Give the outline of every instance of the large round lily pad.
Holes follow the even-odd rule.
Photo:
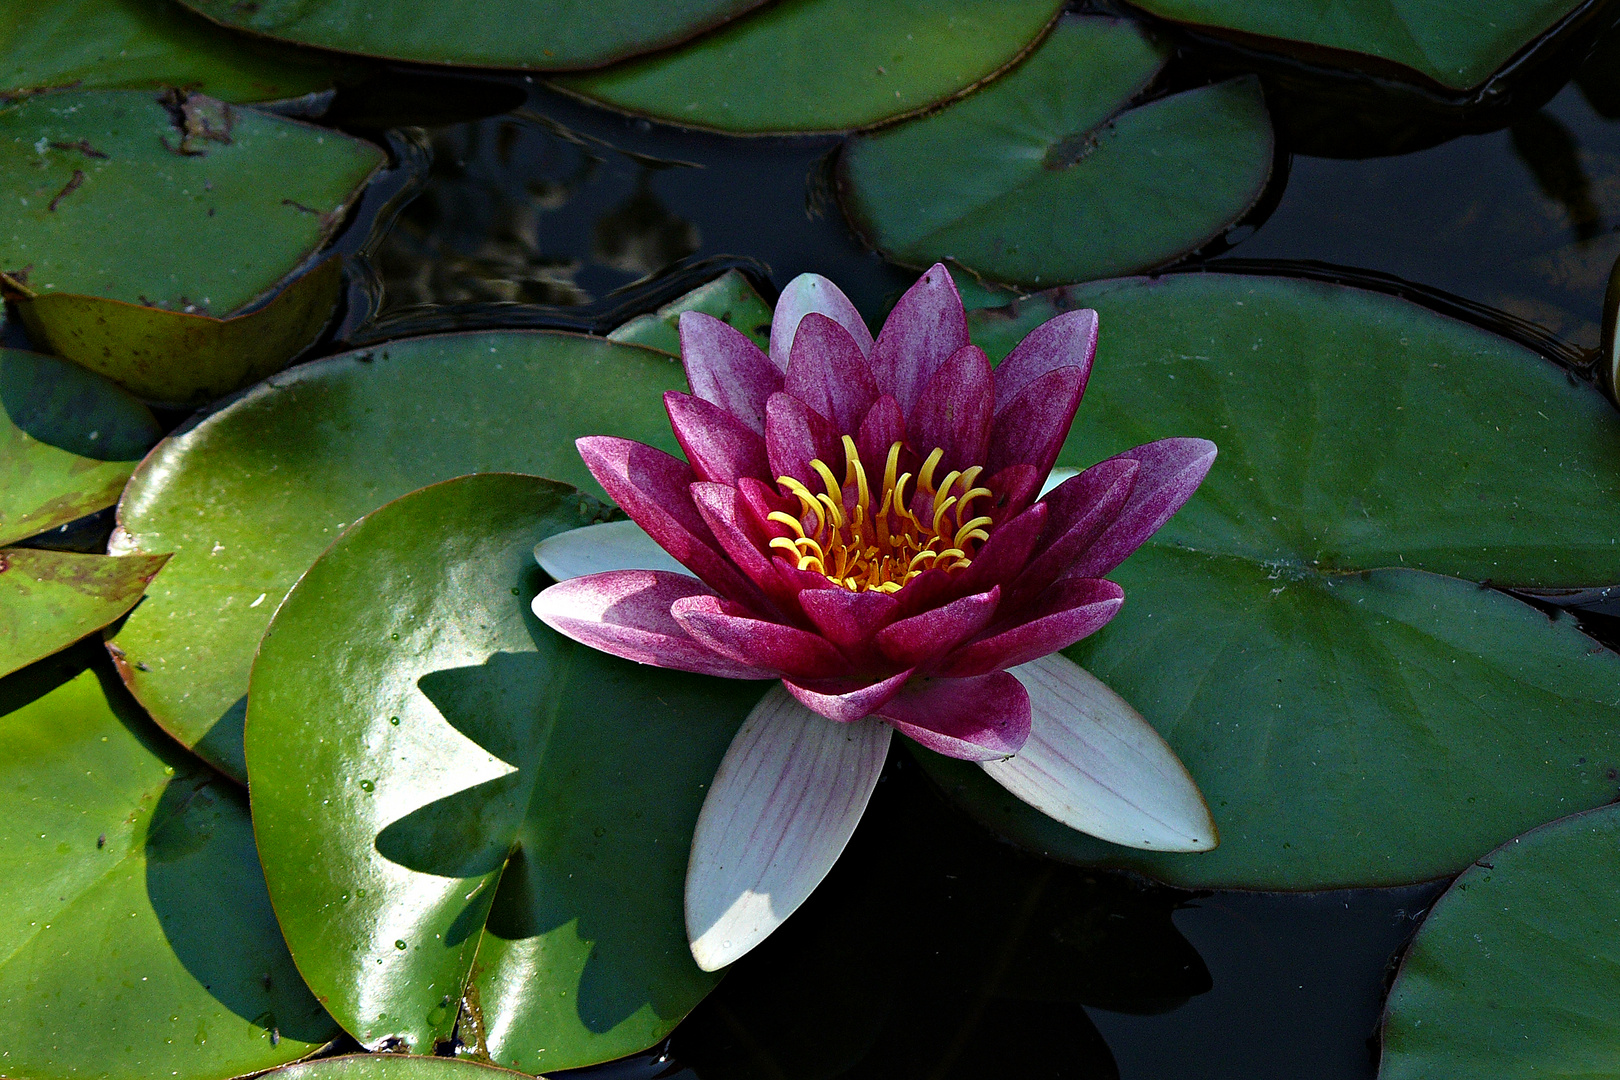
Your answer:
[[[245,799],[230,785],[197,764],[145,720],[102,660],[87,668],[83,651],[67,653],[0,681],[0,727],[7,750],[0,772],[0,1036],[6,1074],[48,1080],[95,1076],[115,1080],[211,1080],[250,1073],[301,1058],[339,1033],[298,977],[271,911],[253,841]]]
[[[685,388],[680,366],[664,353],[576,335],[533,331],[459,334],[409,340],[304,364],[257,387],[159,446],[135,474],[121,504],[114,551],[175,554],[113,641],[127,657],[126,679],[157,722],[229,774],[244,778],[240,738],[249,668],[261,634],[288,588],[345,527],[384,502],[436,481],[478,471],[521,471],[553,477],[601,495],[572,446],[575,437],[612,432],[678,451],[661,405],[664,390]]]
[[[393,501],[352,526],[300,579],[270,623],[252,671],[246,739],[255,826],[273,901],[301,971],[335,1016],[365,1045],[428,1053],[455,1028],[475,1052],[531,1073],[604,1061],[643,1049],[664,1037],[718,980],[696,968],[685,943],[681,889],[692,830],[714,768],[760,692],[759,684],[702,678],[619,661],[570,642],[539,624],[528,605],[547,580],[531,558],[538,540],[593,519],[601,504],[561,483],[511,473],[451,479]]]
[[[1380,1080],[1467,1080],[1487,1076],[1501,1080],[1553,1076],[1609,1077],[1617,1074],[1614,1049],[1620,1041],[1620,808],[1606,807],[1570,817],[1531,831],[1482,857],[1462,874],[1429,913],[1403,960],[1387,1001]]]
[[[1213,438],[1222,452],[1197,496],[1147,545],[1114,573],[1128,598],[1118,619],[1069,653],[1132,702],[1168,739],[1206,793],[1223,838],[1217,851],[1192,857],[1127,852],[1061,829],[1007,795],[973,767],[929,760],[937,776],[988,822],[1031,845],[1064,857],[1115,862],[1185,886],[1305,889],[1408,883],[1456,872],[1483,851],[1546,820],[1613,800],[1620,761],[1620,659],[1581,634],[1567,617],[1552,619],[1480,582],[1541,588],[1620,582],[1620,418],[1608,402],[1526,349],[1403,301],[1342,287],[1272,278],[1195,274],[1100,283],[973,314],[976,338],[996,357],[1058,306],[1097,308],[1103,329],[1091,387],[1059,461],[1081,466],[1157,436]]]
[[[275,46],[226,32],[167,0],[30,0],[0,9],[0,93],[29,89],[71,87],[79,90],[184,87],[230,102],[251,102],[287,99],[332,88],[338,68],[329,57]]]
[[[538,70],[567,70],[600,66],[628,56],[674,45],[758,6],[764,0],[665,0],[654,5],[630,0],[600,0],[586,5],[569,0],[486,0],[472,7],[433,0],[411,0],[380,5],[369,0],[261,0],[247,5],[236,0],[180,0],[189,7],[226,26],[305,45],[384,58],[434,64]]]
[[[62,359],[13,349],[0,349],[0,546],[52,529],[114,504],[138,461],[161,435],[161,428],[150,410],[110,382]]]
[[[1161,69],[1166,54],[1134,23],[1113,18],[1068,16],[1024,64],[987,88],[932,115],[849,141],[840,159],[840,193],[847,213],[873,245],[893,260],[922,267],[946,258],[994,280],[1038,286],[1112,276],[1159,265],[1208,243],[1255,204],[1269,180],[1274,154],[1272,129],[1257,79],[1250,77],[1202,87],[1130,108],[1130,102]]]
[[[1025,53],[1062,8],[1061,0],[890,0],[880,5],[851,0],[783,0],[683,48],[594,73],[557,79],[555,86],[611,107],[683,125],[744,133],[840,131],[865,127],[935,105],[991,77]]]
[[[155,359],[147,340],[125,346],[129,304],[151,310],[146,319],[182,323],[180,315],[227,316],[272,295],[329,240],[360,191],[385,160],[382,150],[360,139],[182,92],[95,91],[38,95],[0,109],[0,170],[18,178],[22,190],[0,208],[0,269],[25,324],[41,343],[152,398],[173,401],[203,400],[242,384],[223,385],[209,361],[232,365],[229,375],[250,381],[283,364],[318,335],[339,296],[336,266],[300,277],[293,288],[303,299],[260,312],[253,339],[275,340],[278,325],[292,326],[294,339],[243,370],[228,342],[186,342],[182,331],[164,343],[170,351]],[[311,325],[309,300],[325,305]]]
[[[1239,39],[1248,46],[1260,45],[1315,60],[1332,59],[1347,67],[1365,66],[1367,56],[1407,69],[1409,74],[1453,90],[1469,89],[1483,83],[1517,53],[1578,8],[1585,0],[1478,0],[1463,9],[1448,0],[1340,0],[1331,4],[1302,4],[1288,0],[1137,0],[1137,5],[1153,15]]]

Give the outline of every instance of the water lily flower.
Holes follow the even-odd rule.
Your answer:
[[[1067,312],[1034,329],[996,369],[968,338],[964,308],[948,272],[936,264],[900,299],[875,341],[853,305],[829,280],[810,274],[793,280],[778,301],[767,353],[718,318],[687,311],[678,324],[689,393],[668,392],[664,403],[686,460],[619,437],[586,437],[576,444],[590,471],[631,519],[559,534],[537,547],[539,563],[558,581],[534,599],[536,616],[575,641],[637,662],[728,678],[776,681],[744,723],[720,765],[695,829],[686,885],[686,921],[694,959],[707,971],[732,963],[783,922],[830,869],[866,807],[895,730],[944,755],[973,761],[1020,798],[1065,824],[1121,844],[1189,852],[1214,847],[1216,830],[1196,785],[1153,727],[1105,685],[1057,652],[1102,627],[1122,606],[1123,590],[1105,577],[1187,501],[1214,461],[1214,444],[1176,437],[1138,447],[1044,488],[1079,405],[1096,349],[1097,313]]]

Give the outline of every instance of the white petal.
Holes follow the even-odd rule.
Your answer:
[[[702,969],[712,972],[735,961],[775,930],[809,895],[829,871],[856,828],[883,766],[893,729],[872,718],[848,724],[831,721],[807,709],[777,684],[755,707],[726,751],[697,821],[686,879],[685,912],[692,955]]]
[[[581,576],[617,570],[658,570],[693,576],[690,571],[666,552],[636,522],[624,520],[583,527],[554,535],[535,545],[534,556],[541,568],[557,582]]]
[[[1036,498],[1043,498],[1058,486],[1080,473],[1081,470],[1070,467],[1058,467],[1053,469],[1044,482]]]
[[[1207,805],[1190,775],[1162,737],[1125,701],[1094,676],[1059,653],[1010,669],[1029,691],[1032,709],[1032,731],[1026,746],[1013,758],[983,764],[986,772],[1023,801],[1072,828],[1128,847],[1181,852],[1211,850],[1219,840]]]
[[[800,321],[810,312],[818,312],[841,324],[849,332],[865,355],[870,357],[873,347],[873,338],[869,329],[852,303],[836,285],[822,275],[806,273],[796,276],[783,290],[774,309],[769,346],[769,356],[779,369],[786,370],[793,341]]]

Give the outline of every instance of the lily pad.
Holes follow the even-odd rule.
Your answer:
[[[920,266],[947,259],[994,280],[1037,286],[1107,277],[1169,262],[1220,235],[1258,201],[1270,176],[1274,153],[1273,133],[1258,80],[1248,77],[1190,90],[1133,107],[1129,103],[1158,73],[1167,54],[1132,21],[1068,15],[1026,62],[989,87],[932,115],[849,141],[839,161],[839,191],[847,214],[873,245],[894,261]]]
[[[81,90],[183,87],[221,100],[242,103],[287,99],[332,89],[339,68],[330,58],[255,41],[222,30],[168,0],[31,0],[0,10],[0,94],[40,88],[72,87]]]
[[[255,1072],[305,1056],[339,1033],[299,979],[271,911],[255,849],[245,799],[229,784],[194,762],[145,720],[102,660],[88,668],[84,651],[74,651],[0,680],[0,728],[8,752],[0,771],[0,1036],[8,1074],[48,1080],[97,1076],[115,1080],[144,1080],[156,1076],[203,1080]]]
[[[427,484],[472,472],[521,471],[550,476],[603,496],[573,448],[574,438],[609,431],[678,452],[662,408],[662,392],[685,387],[680,366],[659,352],[572,334],[517,331],[418,338],[307,363],[263,383],[159,446],[135,474],[121,504],[114,551],[175,555],[113,640],[128,658],[124,677],[160,725],[233,777],[245,778],[240,739],[249,669],[260,637],[281,599],[299,576],[346,526],[383,503]]]
[[[594,73],[555,80],[558,88],[618,109],[692,127],[747,133],[844,131],[868,126],[925,109],[973,88],[1013,63],[1035,43],[1063,7],[1061,0],[895,0],[877,5],[851,0],[784,0],[682,48]]]
[[[61,359],[13,349],[0,349],[0,546],[52,529],[114,504],[138,461],[161,435],[161,428],[150,410],[109,381]]]
[[[1551,618],[1478,582],[1543,589],[1620,581],[1620,417],[1606,400],[1526,349],[1404,301],[1343,287],[1275,278],[1190,274],[1073,288],[971,315],[972,332],[993,357],[1059,307],[1096,307],[1103,330],[1091,386],[1059,463],[1079,467],[1158,436],[1200,436],[1216,440],[1222,454],[1196,497],[1115,574],[1128,600],[1115,622],[1068,653],[1129,700],[1168,738],[1207,796],[1223,838],[1217,851],[1192,857],[1127,852],[1062,829],[1012,799],[973,767],[927,761],[944,786],[995,828],[1059,857],[1123,865],[1187,887],[1305,889],[1404,884],[1455,873],[1481,852],[1548,819],[1613,800],[1620,761],[1620,658],[1581,635],[1568,617]]]
[[[760,695],[759,685],[703,678],[622,662],[569,642],[535,620],[528,604],[547,580],[531,558],[538,540],[596,517],[602,505],[563,484],[509,473],[455,478],[404,496],[359,520],[302,576],[267,629],[251,676],[246,742],[255,824],[272,897],[300,969],[335,1016],[365,1045],[428,1053],[456,1027],[475,1054],[534,1073],[595,1063],[639,1051],[661,1040],[718,980],[696,968],[686,945],[681,904],[687,852],[706,787],[735,731]]]
[[[772,310],[741,272],[730,270],[653,312],[629,320],[607,334],[609,340],[651,348],[676,357],[680,356],[678,321],[684,311],[697,311],[717,318],[743,333],[762,349],[768,349]]]
[[[344,52],[420,63],[533,70],[566,70],[595,67],[647,51],[669,47],[757,7],[764,0],[673,0],[651,5],[631,0],[603,0],[585,5],[566,0],[490,0],[473,9],[429,0],[378,5],[367,0],[262,0],[247,5],[234,0],[180,0],[184,4],[222,25],[291,42]]]
[[[115,621],[137,603],[149,583],[167,560],[166,555],[118,557],[20,548],[0,549],[0,675],[5,675],[64,648]]]
[[[226,316],[268,299],[327,242],[360,192],[386,159],[378,147],[350,136],[180,92],[95,91],[38,95],[0,109],[0,169],[21,179],[22,191],[0,214],[0,268],[7,270],[7,292],[31,332],[120,381],[145,382],[140,346],[105,357],[99,347],[117,345],[117,332],[85,328],[101,316],[127,327],[128,315],[109,314],[113,300],[174,313]],[[308,313],[295,304],[275,317],[306,327],[298,347],[313,341],[336,299],[330,278],[307,274],[303,281],[329,303],[311,334]],[[218,384],[205,353],[169,356],[170,379],[192,378],[202,391]],[[66,296],[84,298],[78,304],[40,303]],[[254,335],[269,335],[276,328],[256,324]]]
[[[1364,67],[1370,56],[1451,90],[1465,90],[1481,84],[1519,52],[1584,4],[1584,0],[1481,0],[1468,6],[1464,17],[1450,0],[1350,0],[1329,5],[1296,3],[1291,0],[1138,0],[1137,6],[1155,16],[1237,39],[1247,46],[1258,46],[1354,69]]]
[[[1434,905],[1405,955],[1389,996],[1382,1031],[1381,1080],[1571,1076],[1614,1076],[1614,1051],[1620,1032],[1620,808],[1605,807],[1551,823],[1511,841],[1472,864]]]

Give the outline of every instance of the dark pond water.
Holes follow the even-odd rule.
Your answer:
[[[664,1047],[639,1058],[573,1074],[615,1080],[664,1077],[740,1080],[1019,1078],[1360,1078],[1376,1073],[1379,1005],[1393,961],[1442,885],[1304,895],[1192,894],[1028,858],[1004,847],[943,803],[903,753],[897,752],[867,818],[830,879],[776,937],[745,959]],[[874,323],[914,275],[868,252],[845,226],[826,177],[838,138],[744,139],[680,131],[590,108],[521,79],[481,83],[406,69],[339,98],[325,121],[377,137],[389,127],[395,152],[417,163],[369,201],[344,243],[351,254],[367,246],[376,277],[353,291],[350,316],[333,341],[458,326],[549,325],[602,329],[678,294],[726,264],[745,266],[765,288],[808,270],[834,278]],[[1603,288],[1620,250],[1620,33],[1610,33],[1582,63],[1590,41],[1546,61],[1504,109],[1462,117],[1471,133],[1458,134],[1408,102],[1317,93],[1309,73],[1291,72],[1267,85],[1284,141],[1273,191],[1200,265],[1323,274],[1354,267],[1357,279],[1426,299],[1577,363],[1597,345]],[[1190,44],[1178,61],[1187,81],[1243,62]],[[394,213],[392,227],[366,235],[367,219]],[[1591,625],[1613,642],[1612,623],[1595,613]],[[1620,615],[1620,602],[1594,598],[1598,610]],[[381,330],[359,326],[374,306]]]

